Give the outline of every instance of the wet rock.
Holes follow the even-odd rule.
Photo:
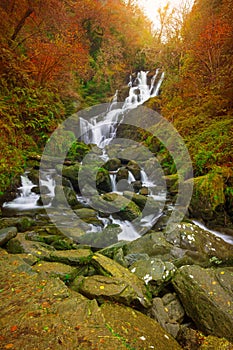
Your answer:
[[[150,258],[148,254],[144,253],[134,253],[136,254],[131,253],[133,254],[128,254],[125,256],[125,260],[127,261],[128,266],[130,266],[134,263],[139,260],[149,260]]]
[[[78,242],[82,244],[86,244],[96,248],[101,248],[109,246],[118,242],[118,234],[122,233],[121,232],[121,228],[117,225],[115,224],[111,224],[109,225],[99,232],[93,232],[85,234],[80,237],[79,236]]]
[[[17,233],[17,228],[13,226],[14,227],[11,227],[0,229],[0,247],[5,245],[8,241],[15,237],[16,237]]]
[[[70,180],[75,191],[79,191],[78,177],[79,175],[80,165],[79,163],[75,163],[75,164],[68,166],[59,166],[60,168],[58,169],[58,165],[56,168],[59,174],[62,174],[62,176]]]
[[[153,214],[158,215],[163,207],[164,205],[158,201],[155,201],[153,198],[144,196],[144,195],[134,193],[129,191],[125,191],[123,194],[125,197],[133,201],[140,209],[141,210],[145,209],[145,211],[146,215]]]
[[[133,160],[130,160],[126,167],[133,175],[136,181],[141,180],[141,169],[137,162]]]
[[[110,171],[115,171],[119,168],[121,167],[121,161],[117,158],[112,158],[110,159],[105,163],[103,167],[107,170]]]
[[[74,213],[83,221],[89,224],[92,224],[98,226],[103,226],[102,222],[97,217],[97,213],[94,209],[86,208],[82,208],[74,210]]]
[[[205,269],[199,266],[184,266],[178,269],[172,281],[175,289],[187,314],[195,323],[199,330],[203,331],[204,333],[220,337],[224,337],[230,341],[233,340],[232,332],[233,324],[232,306],[233,304],[233,268],[229,267],[210,269]]]
[[[131,221],[135,219],[139,216],[140,216],[141,212],[139,208],[134,202],[130,201],[124,197],[119,195],[115,193],[109,193],[99,197],[93,197],[92,200],[96,208],[98,205],[98,209],[104,213],[114,213],[115,216],[121,218],[121,219]]]
[[[100,193],[112,192],[111,191],[112,189],[111,182],[110,178],[109,173],[106,169],[102,168],[99,168],[99,169],[96,176],[96,186]]]
[[[42,261],[35,264],[32,268],[32,270],[38,272],[44,276],[44,278],[47,278],[48,276],[61,278],[62,281],[67,282],[74,280],[78,273],[77,269],[66,264],[64,264],[57,262],[48,262]]]
[[[92,258],[93,254],[91,250],[89,249],[84,249],[80,248],[80,249],[73,250],[55,251],[50,254],[50,256],[49,260],[51,261],[58,262],[69,265],[74,266],[80,265],[84,265],[90,262]]]
[[[160,291],[164,289],[164,288],[170,281],[176,270],[175,266],[170,262],[163,262],[161,259],[151,258],[147,260],[139,260],[134,263],[130,266],[130,271],[132,272],[140,278],[147,284],[150,291],[154,296],[158,295]]]
[[[149,191],[148,187],[142,186],[140,190],[139,189],[139,194],[144,196],[148,196],[149,195]]]
[[[68,205],[73,207],[78,204],[78,203],[75,191],[70,188],[65,186],[65,187],[58,185],[55,188],[55,196],[53,200],[53,205],[57,206],[61,205],[66,206]]]
[[[182,223],[177,225],[177,228],[171,232],[165,234],[166,240],[175,245],[171,252],[173,256],[178,258],[177,263],[180,266],[186,264],[197,264],[203,266],[209,266],[214,265],[214,261],[216,261],[216,265],[223,263],[228,264],[233,261],[233,257],[232,246],[221,239],[222,238],[217,237],[209,232],[204,230],[197,226],[189,223]]]
[[[119,181],[124,179],[127,180],[128,180],[129,173],[127,169],[128,168],[122,167],[118,169],[116,176],[116,182],[120,182]]]

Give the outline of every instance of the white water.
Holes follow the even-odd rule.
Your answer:
[[[117,126],[122,122],[124,117],[124,113],[128,110],[135,108],[142,104],[150,98],[158,95],[159,90],[161,85],[164,78],[163,72],[158,80],[157,84],[155,84],[156,80],[159,74],[159,70],[157,70],[155,74],[151,80],[150,85],[148,85],[148,77],[147,79],[148,72],[138,72],[137,76],[134,82],[133,82],[131,77],[130,83],[129,96],[126,98],[122,108],[115,109],[114,107],[117,102],[117,93],[116,93],[110,106],[106,113],[93,117],[88,120],[80,117],[80,123],[81,139],[87,144],[96,144],[99,148],[103,148],[107,146],[114,138],[116,134]]]
[[[221,238],[222,239],[226,242],[232,244],[233,244],[233,237],[229,235],[222,233],[221,232],[209,229],[203,224],[196,220],[192,220],[193,223],[202,229],[212,234],[217,237]]]
[[[22,210],[26,210],[30,209],[41,208],[42,207],[37,204],[40,197],[41,196],[37,194],[33,192],[32,193],[32,188],[37,187],[28,177],[28,173],[26,172],[25,174],[21,175],[21,186],[17,189],[19,190],[19,194],[13,201],[4,203],[3,206],[4,208]],[[45,186],[48,188],[48,192],[47,196],[53,198],[54,196],[55,182],[50,173],[47,174],[46,173],[44,179],[41,180],[41,185]]]

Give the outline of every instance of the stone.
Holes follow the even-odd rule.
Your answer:
[[[103,167],[107,170],[110,171],[115,171],[119,168],[121,167],[121,163],[120,159],[116,158],[112,158],[110,159],[105,163]]]
[[[146,215],[153,214],[157,215],[160,213],[164,206],[164,204],[158,201],[155,201],[153,198],[145,196],[141,194],[137,194],[133,192],[127,191],[126,191],[123,193],[124,197],[125,197],[131,200],[139,207],[141,211],[144,209],[145,209],[145,211]]]
[[[62,174],[62,176],[70,180],[75,191],[79,191],[79,188],[78,179],[80,167],[80,163],[76,162],[78,163],[72,164],[74,165],[66,166],[64,165],[63,167],[59,165],[60,166],[59,170],[57,165],[56,169],[58,172],[58,173]]]
[[[0,247],[3,246],[9,241],[13,238],[17,236],[17,228],[13,226],[14,227],[9,227],[1,229],[0,230]]]
[[[105,303],[101,306],[101,310],[106,321],[107,327],[113,336],[117,336],[121,340],[124,345],[123,349],[127,348],[132,349],[145,349],[176,350],[181,349],[179,345],[173,337],[167,332],[154,320],[141,313],[126,306],[109,303]],[[119,349],[112,344],[111,349]]]
[[[25,233],[18,233],[16,237],[12,239],[7,243],[6,248],[9,253],[15,254],[19,254],[23,253],[30,254],[38,258],[43,260],[45,259],[49,259],[51,252],[55,250],[53,247],[44,243],[27,240],[25,237]]]
[[[94,197],[93,196],[92,201],[96,208],[98,206],[99,211],[106,213],[112,212],[117,218],[121,218],[122,220],[126,220],[131,221],[135,219],[142,214],[139,208],[135,203],[120,195],[115,193],[107,193],[100,197]]]
[[[148,291],[143,281],[127,269],[116,262],[98,253],[95,253],[92,258],[91,262],[95,269],[99,275],[104,275],[104,276],[117,278],[126,283],[133,292],[132,298],[135,304],[141,305],[147,309],[150,305],[150,298],[148,294]]]
[[[80,265],[84,265],[90,262],[92,258],[93,254],[91,250],[87,248],[88,249],[79,248],[81,249],[66,250],[62,251],[55,251],[50,254],[50,261],[58,262],[69,265],[74,266]]]
[[[132,160],[130,160],[127,165],[126,167],[133,175],[136,181],[141,180],[141,169],[139,165],[136,161]]]
[[[48,275],[52,277],[57,277],[61,279],[62,281],[67,282],[74,280],[78,273],[77,269],[66,264],[64,264],[57,262],[49,262],[41,261],[36,264],[32,266],[32,270],[33,270],[41,274],[47,279]]]
[[[57,185],[55,188],[55,196],[53,199],[53,205],[58,206],[68,206],[66,205],[73,207],[78,204],[77,197],[75,191],[71,189],[72,188],[66,186],[64,187],[60,185]]]
[[[205,334],[214,335],[220,337],[224,337],[230,341],[233,341],[233,336],[232,332],[233,326],[233,316],[232,312],[233,298],[233,267],[216,268],[212,268],[205,269],[199,266],[194,265],[192,266],[186,265],[188,266],[183,266],[177,270],[172,280],[173,285],[178,295],[187,314],[194,322],[199,330],[203,331]]]
[[[132,272],[144,281],[148,285],[150,292],[154,295],[158,295],[170,281],[176,270],[176,267],[170,262],[163,262],[162,260],[154,258],[150,258],[146,260],[138,260],[130,266],[130,271]]]
[[[111,225],[107,225],[104,229],[99,232],[94,232],[88,233],[83,235],[78,238],[78,243],[83,244],[89,245],[89,246],[97,248],[103,248],[109,246],[118,242],[118,234],[122,233],[121,232],[121,229],[119,225],[113,224],[109,224]]]

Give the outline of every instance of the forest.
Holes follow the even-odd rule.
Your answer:
[[[18,174],[23,171],[29,154],[42,152],[44,146],[50,135],[60,122],[76,111],[111,99],[116,90],[127,85],[129,75],[140,70],[155,71],[158,67],[166,73],[159,97],[150,102],[149,106],[157,110],[174,125],[185,140],[193,162],[195,176],[203,175],[217,167],[232,168],[233,152],[232,142],[233,138],[233,37],[233,9],[231,0],[196,0],[191,10],[183,3],[179,10],[170,11],[169,4],[159,10],[160,29],[154,31],[151,23],[134,1],[98,0],[93,1],[89,0],[2,0],[0,4],[1,21],[0,26],[0,108],[1,114],[0,123],[1,131],[0,146],[1,150],[0,163],[0,195],[4,194]]]

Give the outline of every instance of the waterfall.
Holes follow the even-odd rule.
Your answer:
[[[158,80],[159,70],[157,69],[156,73],[151,79],[150,86],[148,83],[148,72],[140,71],[137,75],[135,81],[132,81],[132,77],[130,77],[129,87],[130,86],[129,92],[129,96],[126,98],[122,108],[120,109],[114,108],[117,102],[117,91],[106,113],[91,117],[88,121],[84,118],[80,117],[79,119],[81,135],[81,140],[87,144],[96,144],[98,147],[103,149],[105,147],[112,141],[115,136],[118,125],[122,122],[124,117],[124,113],[128,110],[135,108],[142,104],[150,98],[158,95],[159,90],[161,85],[164,78],[164,73],[161,74]]]

